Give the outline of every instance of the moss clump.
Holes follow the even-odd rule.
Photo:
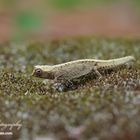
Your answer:
[[[124,140],[131,139],[138,139],[140,136],[139,132],[140,128],[140,93],[140,63],[139,59],[140,45],[140,40],[118,39],[81,38],[79,39],[69,39],[57,41],[57,40],[44,43],[39,42],[22,44],[10,43],[1,44],[0,47],[0,110],[0,120],[4,123],[13,123],[20,120],[23,128],[18,131],[14,129],[14,134],[11,139],[17,139],[24,137],[33,138],[37,136],[44,135],[47,137],[54,137],[58,139],[113,139],[120,139]],[[83,58],[91,58],[106,59],[122,57],[128,55],[132,55],[136,58],[136,62],[132,68],[125,68],[111,73],[105,76],[101,79],[92,79],[85,82],[83,78],[83,83],[75,90],[64,92],[55,92],[51,89],[49,84],[42,83],[42,79],[35,78],[30,76],[33,66],[37,64],[55,64]]]

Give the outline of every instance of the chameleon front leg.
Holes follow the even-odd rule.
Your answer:
[[[73,84],[70,80],[63,78],[59,78],[63,75],[56,77],[55,76],[53,87],[54,85],[54,89],[58,91],[64,91],[70,88],[73,88]]]
[[[67,88],[68,86],[68,88],[73,86],[72,80],[71,82],[70,80],[63,78],[64,79],[59,79],[57,76],[54,80],[54,83],[59,83],[64,84]]]

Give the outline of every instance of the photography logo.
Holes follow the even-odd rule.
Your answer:
[[[13,135],[13,131],[16,132],[14,131],[19,131],[20,130],[22,126],[21,121],[17,121],[14,123],[5,123],[0,120],[0,135]]]

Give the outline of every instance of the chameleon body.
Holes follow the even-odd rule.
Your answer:
[[[133,56],[128,56],[120,58],[116,59],[105,60],[87,59],[85,59],[77,60],[65,63],[55,65],[51,66],[47,65],[36,65],[34,68],[33,73],[32,75],[36,77],[40,77],[40,78],[56,80],[56,81],[61,80],[65,80],[69,81],[73,79],[78,78],[87,74],[88,74],[93,71],[100,77],[101,77],[101,75],[98,70],[98,69],[102,69],[104,70],[117,67],[123,65],[124,65],[130,62],[131,61],[135,60]]]

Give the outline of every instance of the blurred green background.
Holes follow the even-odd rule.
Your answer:
[[[107,36],[118,35],[139,36],[140,30],[140,15],[139,11],[140,7],[140,1],[138,0],[79,0],[23,0],[25,1],[19,0],[0,0],[0,27],[1,31],[0,36],[0,40],[10,40],[8,39],[20,40],[30,38],[34,39],[39,37],[44,39],[60,37],[68,36],[83,35],[103,35]],[[112,27],[109,27],[105,30],[107,24],[112,24]],[[116,23],[113,27],[115,16],[117,17],[115,23]],[[83,14],[87,14],[88,18],[82,16]],[[75,31],[76,26],[80,27]],[[71,24],[74,28],[71,28]],[[91,28],[91,31],[87,28]],[[118,34],[114,32],[118,31]],[[98,26],[100,23],[100,27]],[[112,15],[109,14],[112,13]],[[76,15],[76,17],[73,16]]]

